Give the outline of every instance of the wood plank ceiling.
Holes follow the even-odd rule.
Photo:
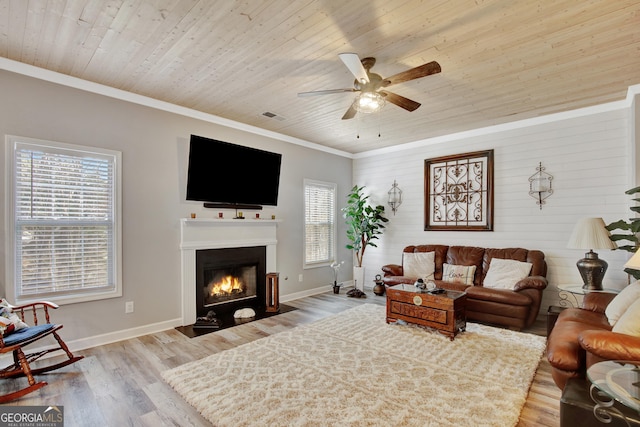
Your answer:
[[[120,0],[98,1],[64,0],[0,0],[0,56],[10,59],[237,121],[351,153],[365,151],[491,125],[624,99],[628,86],[640,83],[640,1],[610,0],[251,0]],[[423,104],[412,113],[388,103],[380,113],[341,120],[356,94],[346,93],[300,98],[297,92],[353,87],[353,76],[337,56],[344,51],[377,58],[373,71],[385,77],[434,60],[441,64],[442,73],[392,86],[389,90]],[[275,113],[277,118],[267,118],[263,112]]]

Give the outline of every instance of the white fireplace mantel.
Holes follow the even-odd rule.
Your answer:
[[[194,324],[197,316],[196,309],[196,250],[227,248],[266,246],[266,272],[276,272],[276,248],[277,242],[276,233],[279,220],[257,219],[247,219],[181,219],[180,226],[180,243],[182,279],[181,283],[182,293],[182,326]]]

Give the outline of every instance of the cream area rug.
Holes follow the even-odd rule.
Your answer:
[[[336,315],[209,356],[164,372],[163,377],[181,396],[215,426],[488,426],[504,427],[516,425],[545,346],[543,337],[471,323],[452,341],[437,332],[416,326],[385,324],[385,306],[365,304]]]

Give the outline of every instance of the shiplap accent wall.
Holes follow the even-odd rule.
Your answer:
[[[387,206],[390,221],[376,248],[368,248],[364,258],[365,283],[372,287],[375,274],[381,274],[380,266],[389,263],[401,263],[401,252],[406,245],[427,243],[489,247],[520,247],[543,250],[548,266],[549,286],[545,292],[541,311],[558,302],[557,284],[582,283],[575,264],[587,252],[566,247],[574,225],[580,217],[603,217],[607,223],[630,216],[630,198],[623,193],[634,185],[631,134],[633,118],[628,107],[603,111],[585,110],[585,114],[567,118],[560,116],[543,123],[537,122],[510,129],[499,129],[459,138],[453,137],[433,143],[415,144],[410,149],[367,154],[354,160],[354,184],[365,185],[372,202],[386,205],[387,193],[395,179],[403,191],[403,202],[395,216]],[[424,159],[487,149],[494,149],[494,232],[424,231]],[[539,162],[553,175],[553,193],[541,210],[529,194],[528,177],[535,173]],[[622,271],[629,254],[623,251],[595,250],[610,264],[604,281],[606,287],[621,288],[627,284],[627,275]]]

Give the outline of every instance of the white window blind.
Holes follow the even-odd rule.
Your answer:
[[[305,196],[305,266],[313,266],[326,265],[334,261],[336,236],[335,221],[336,191],[336,184],[309,180],[304,180]]]
[[[14,142],[14,181],[13,196],[15,237],[15,296],[17,300],[27,300],[42,297],[112,292],[119,288],[116,261],[116,247],[118,242],[116,234],[116,163],[117,155],[70,148],[62,144],[45,145],[21,142]]]

